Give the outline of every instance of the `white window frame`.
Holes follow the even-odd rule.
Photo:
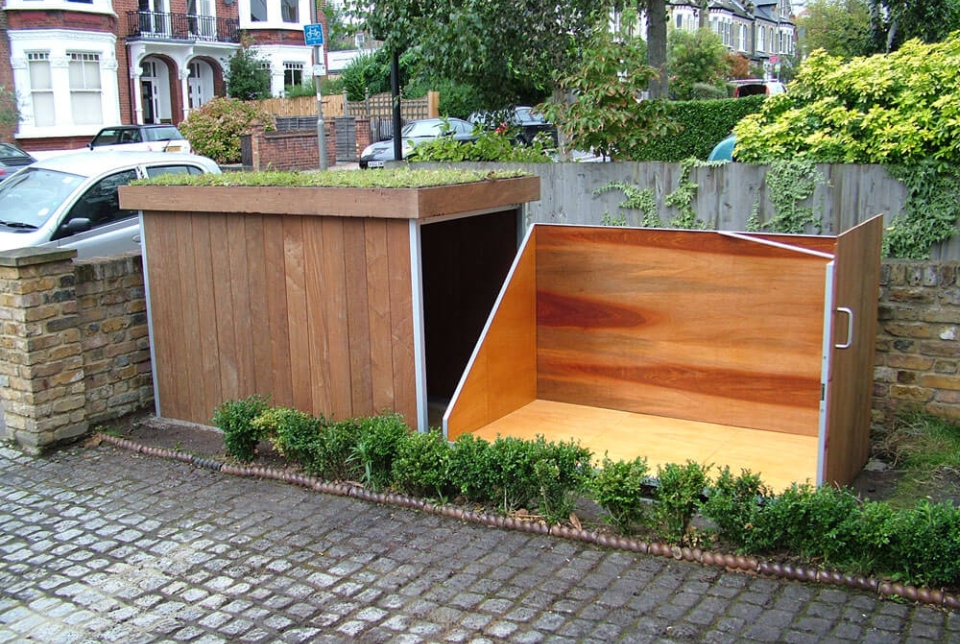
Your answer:
[[[296,0],[298,21],[294,22],[285,22],[283,17],[281,0],[265,0],[267,12],[265,21],[252,21],[251,16],[251,6],[252,0],[238,0],[239,21],[241,29],[281,29],[290,30],[294,24],[301,29],[304,24],[310,24],[310,0]]]
[[[67,51],[71,101],[71,117],[73,122],[85,125],[103,126],[103,102],[101,57],[98,52],[76,51]],[[95,110],[90,109],[95,101],[99,109]],[[79,68],[79,75],[74,72]],[[78,108],[78,102],[83,104]]]
[[[20,105],[21,117],[16,134],[17,138],[78,137],[93,136],[104,125],[117,124],[121,122],[116,52],[117,38],[115,34],[106,32],[84,32],[58,29],[8,30],[13,83]],[[97,56],[99,60],[100,110],[96,123],[76,123],[73,117],[73,104],[70,77],[70,52],[78,52]],[[54,100],[54,124],[37,124],[35,120],[28,56],[31,53],[46,52],[50,61],[50,78]]]

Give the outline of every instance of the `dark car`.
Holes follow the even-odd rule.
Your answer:
[[[545,133],[552,141],[555,147],[558,143],[557,128],[545,119],[544,116],[531,107],[527,106],[517,106],[511,110],[473,113],[470,117],[470,121],[476,125],[488,129],[496,129],[504,127],[511,128],[517,132],[515,139],[518,144],[525,145],[530,145],[538,134]]]
[[[88,143],[87,147],[92,150],[156,151],[192,153],[192,149],[190,144],[174,125],[164,124],[157,125],[141,124],[105,127]]]
[[[35,158],[15,145],[4,143],[0,143],[0,181],[2,181],[21,168],[36,161]]]
[[[404,156],[417,144],[444,136],[449,136],[463,142],[475,140],[472,124],[461,119],[453,118],[432,118],[413,121],[404,126],[401,131],[402,151]],[[385,162],[395,160],[393,138],[368,145],[363,151],[359,160],[359,167],[363,169],[383,167]]]

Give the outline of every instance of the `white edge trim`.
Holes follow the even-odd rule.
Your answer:
[[[830,391],[829,387],[832,362],[833,327],[834,285],[835,262],[831,261],[826,265],[825,278],[825,289],[822,355],[821,386],[821,394],[819,416],[816,486],[822,485],[825,480],[826,454],[828,443],[827,431],[828,427],[829,397]]]
[[[832,254],[774,241],[755,236],[735,232],[723,231],[717,231],[718,234],[725,236],[770,246],[832,260],[834,259],[834,255]]]
[[[412,301],[413,329],[415,372],[415,385],[417,404],[418,431],[423,432],[429,431],[428,404],[427,392],[424,315],[423,304],[423,281],[421,255],[421,243],[419,226],[417,220],[411,219],[409,223]]]
[[[509,271],[474,348],[455,391],[444,413],[442,427],[444,437],[449,441],[448,426],[449,416],[460,395],[468,376],[471,371],[488,334],[493,321],[500,307],[507,290],[511,283],[518,266],[529,244],[534,230],[537,225],[536,223],[528,228]]]
[[[140,232],[144,286],[146,307],[151,365],[152,382],[154,394],[154,413],[157,418],[161,418],[160,407],[160,399],[157,372],[157,366],[155,340],[152,312],[151,294],[149,276],[146,240],[143,211],[141,210],[138,215]]]

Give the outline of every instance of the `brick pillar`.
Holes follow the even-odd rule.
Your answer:
[[[80,325],[75,295],[74,250],[52,249],[19,249],[0,253],[0,401],[3,413],[0,419],[0,439],[16,441],[25,452],[38,455],[46,447],[84,434],[88,428],[85,407],[85,387]]]
[[[325,151],[327,159],[327,164],[329,168],[335,167],[337,160],[337,140],[335,123],[334,119],[324,119],[325,147]],[[318,150],[318,158],[319,156],[319,148]]]

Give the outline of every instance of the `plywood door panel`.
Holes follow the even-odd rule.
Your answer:
[[[376,281],[381,277],[377,275],[368,275],[366,243],[365,220],[355,219],[343,220],[344,257],[348,259],[345,266],[346,322],[345,330],[348,335],[351,404],[354,414],[370,415],[374,411],[371,366],[371,340],[369,318],[369,282]]]
[[[288,335],[290,344],[291,378],[293,384],[292,405],[299,410],[314,410],[313,392],[310,388],[305,388],[302,384],[314,382],[314,375],[311,371],[307,284],[305,258],[304,226],[316,223],[311,219],[284,217],[282,221],[284,242],[285,287],[288,320]]]
[[[251,360],[251,390],[257,393],[265,394],[271,391],[273,383],[270,371],[263,366],[270,363],[270,338],[264,331],[269,328],[266,283],[267,269],[264,252],[264,217],[259,215],[246,217],[243,239],[236,242],[245,244],[245,254],[246,262],[244,268],[247,295],[249,302],[249,316]]]
[[[289,330],[286,285],[283,222],[282,218],[277,216],[264,216],[263,221],[263,263],[265,270],[264,292],[267,315],[267,325],[258,331],[269,341],[269,361],[257,363],[268,377],[267,384],[260,394],[270,396],[271,403],[280,406],[293,406],[292,360]]]
[[[572,403],[816,436],[819,412],[825,259],[804,253],[710,233],[543,226],[538,230],[537,275],[538,398]]]
[[[151,338],[155,365],[172,365],[176,363],[178,351],[177,342],[177,331],[180,326],[173,313],[179,308],[179,277],[170,270],[175,264],[175,257],[171,250],[176,248],[177,240],[176,231],[169,221],[144,213],[143,222],[146,243],[145,252],[149,260],[148,273],[152,319]],[[168,415],[181,412],[177,407],[177,377],[173,369],[157,369],[155,387],[157,391],[159,414]]]
[[[869,433],[878,303],[880,254],[883,230],[882,217],[878,216],[839,236],[835,273],[835,307],[847,307],[853,311],[852,334],[848,336],[848,317],[846,313],[834,313],[834,338],[828,387],[826,452],[824,482],[850,484],[866,462],[869,455]],[[840,349],[835,345],[849,343],[850,348]]]
[[[200,396],[200,402],[191,412],[190,418],[199,418],[211,419],[214,409],[224,400],[219,375],[220,366],[217,339],[217,325],[210,320],[216,320],[216,308],[211,251],[211,241],[209,219],[199,217],[190,217],[192,241],[188,245],[193,255],[193,273],[194,277],[192,297],[196,302],[196,316],[192,321],[193,326],[191,330],[199,339],[199,352],[190,354],[198,367],[199,383],[194,382],[192,386]]]
[[[367,309],[366,314],[370,340],[370,381],[372,392],[372,405],[375,411],[393,409],[394,400],[391,317],[390,313],[389,262],[386,222],[382,220],[365,220],[364,225],[364,242],[367,280]]]
[[[317,294],[312,300],[311,334],[318,347],[323,346],[326,350],[313,352],[313,368],[323,374],[321,378],[328,401],[324,414],[340,419],[348,418],[356,414],[353,404],[351,388],[351,350],[348,311],[346,266],[357,259],[346,254],[344,221],[339,218],[321,218],[314,221],[315,227],[312,233],[322,240],[322,252],[310,254],[318,284]]]
[[[194,294],[195,284],[186,284],[180,279],[180,308],[182,324],[181,336],[183,341],[181,347],[183,354],[193,356],[200,356],[202,349],[201,339],[199,331],[199,303]],[[177,397],[193,416],[209,415],[213,410],[204,409],[203,392],[202,384],[204,376],[201,363],[193,360],[183,364],[184,369],[178,378]],[[171,222],[176,229],[178,242],[175,248],[181,276],[198,275],[193,244],[195,240],[192,227],[192,216],[181,214],[173,215]]]
[[[389,291],[394,402],[391,407],[403,416],[410,427],[418,428],[415,355],[414,354],[413,293],[411,259],[411,226],[407,221],[384,221],[387,245],[387,279]]]
[[[453,440],[461,434],[471,432],[533,401],[537,395],[536,318],[536,238],[539,229],[535,228],[528,237],[516,260],[470,364],[445,415],[444,423],[448,439]]]

